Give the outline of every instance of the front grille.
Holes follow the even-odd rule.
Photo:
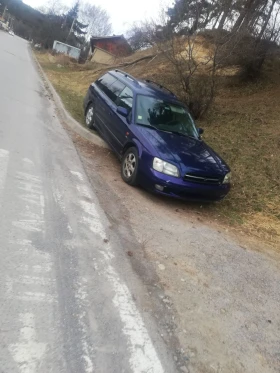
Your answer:
[[[184,181],[192,182],[192,183],[217,185],[222,183],[222,178],[216,178],[205,176],[196,175],[190,174],[186,174],[184,177]]]

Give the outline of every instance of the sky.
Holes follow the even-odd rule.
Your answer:
[[[114,34],[123,34],[134,22],[141,21],[152,18],[156,18],[163,7],[173,2],[172,0],[88,0],[86,1],[95,5],[98,5],[107,10],[110,15]],[[22,0],[27,4],[33,7],[38,7],[47,4],[48,0]],[[74,0],[63,0],[63,4],[64,3],[69,6],[73,5]]]

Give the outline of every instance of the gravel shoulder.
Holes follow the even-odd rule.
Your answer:
[[[148,311],[154,314],[162,331],[162,338],[177,352],[174,358],[178,365],[186,363],[186,371],[204,373],[212,372],[243,373],[247,372],[262,373],[279,373],[280,355],[280,287],[279,254],[263,243],[236,236],[210,221],[205,221],[203,215],[193,211],[188,203],[157,197],[137,188],[132,188],[123,183],[120,176],[120,165],[110,150],[102,149],[71,133],[93,187],[110,221],[124,238],[123,249],[129,258],[134,269],[147,287],[150,295]]]

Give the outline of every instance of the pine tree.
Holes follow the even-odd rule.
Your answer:
[[[83,36],[87,34],[86,28],[89,26],[78,21],[79,9],[79,1],[77,1],[71,9],[66,13],[65,17],[65,21],[63,26],[68,32],[67,41],[73,44],[83,44],[85,37]]]
[[[174,30],[179,28],[180,29],[191,34],[198,30],[200,28],[205,28],[211,21],[215,15],[214,1],[202,0],[176,0],[172,7],[168,9],[167,13],[170,19],[169,24],[172,28]]]

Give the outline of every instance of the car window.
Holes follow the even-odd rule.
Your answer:
[[[118,97],[125,87],[125,84],[124,84],[118,80],[116,80],[109,88],[109,93],[108,95],[110,99],[115,103]]]
[[[116,101],[116,105],[125,108],[130,112],[132,108],[133,104],[133,93],[131,89],[127,87],[125,87],[120,94]]]
[[[117,79],[111,75],[110,74],[106,74],[96,81],[96,85],[108,96],[112,93],[111,92],[109,88]]]
[[[170,102],[153,97],[141,95],[137,95],[136,116],[136,123],[142,125],[152,126],[160,130],[169,132],[176,133],[193,137],[198,138],[198,134],[193,120],[190,114],[185,107],[181,106],[176,103]]]

